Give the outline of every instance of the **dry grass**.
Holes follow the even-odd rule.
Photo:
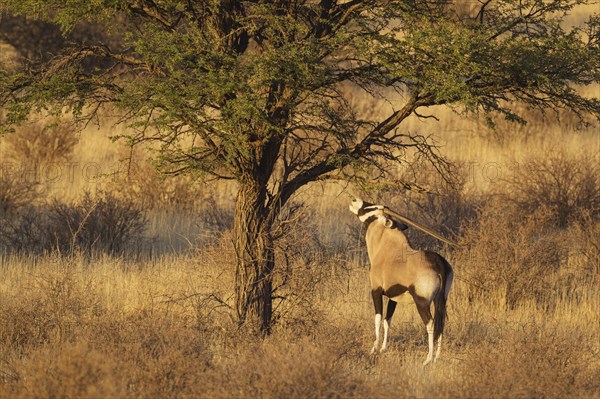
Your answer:
[[[487,291],[475,300],[469,297],[474,287],[461,279],[456,282],[450,303],[446,345],[442,360],[429,369],[420,367],[426,351],[424,330],[411,303],[401,302],[393,327],[390,351],[373,357],[368,355],[372,332],[366,270],[356,263],[345,269],[331,270],[327,279],[312,291],[314,308],[297,307],[290,310],[296,323],[278,323],[274,335],[264,340],[254,339],[235,327],[225,306],[211,298],[217,297],[227,302],[232,257],[217,258],[230,250],[225,241],[192,257],[174,257],[134,264],[105,257],[91,262],[81,258],[6,258],[0,273],[0,397],[297,397],[597,397],[600,393],[598,354],[599,301],[593,284],[579,286],[581,299],[559,298],[552,311],[531,300],[511,309],[506,306],[503,289]]]

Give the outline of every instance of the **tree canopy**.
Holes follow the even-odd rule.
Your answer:
[[[581,96],[576,87],[600,82],[600,17],[594,14],[580,27],[567,28],[562,21],[576,5],[585,4],[587,0],[482,0],[465,9],[464,3],[417,0],[282,1],[184,0],[0,0],[0,11],[57,24],[65,36],[87,24],[103,27],[116,41],[74,41],[44,62],[30,63],[16,72],[0,71],[0,107],[5,111],[0,124],[9,127],[40,111],[56,114],[70,113],[82,121],[98,116],[104,106],[114,107],[129,129],[125,139],[131,143],[154,142],[158,151],[155,158],[166,173],[191,172],[240,182],[236,220],[238,251],[238,287],[247,287],[236,296],[239,320],[256,304],[265,324],[270,320],[268,277],[273,269],[270,230],[283,205],[305,184],[342,172],[348,178],[366,172],[384,176],[391,166],[405,161],[405,151],[410,148],[439,167],[444,165],[425,138],[402,130],[401,122],[421,108],[437,105],[453,105],[470,112],[500,115],[522,123],[528,115],[515,113],[514,103],[537,109],[569,109],[584,117],[600,118],[600,99]],[[395,99],[388,115],[361,116],[352,97],[357,88],[380,99]]]

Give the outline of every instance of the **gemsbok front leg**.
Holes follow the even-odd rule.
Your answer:
[[[397,304],[394,300],[389,299],[387,303],[386,314],[385,318],[383,322],[384,332],[382,347],[381,346],[380,352],[387,350],[389,331],[390,326],[392,317],[394,313]]]
[[[383,288],[378,288],[376,289],[372,289],[372,295],[375,311],[375,340],[372,349],[370,353],[373,354],[375,353],[379,345],[380,329],[382,317],[383,303]]]

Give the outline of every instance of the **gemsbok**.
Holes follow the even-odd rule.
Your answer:
[[[412,249],[406,236],[403,232],[408,226],[393,219],[392,215],[396,219],[412,225],[450,244],[455,244],[406,218],[391,211],[383,205],[376,205],[357,199],[348,207],[366,227],[366,245],[371,266],[370,271],[371,290],[375,309],[375,339],[371,352],[375,354],[380,342],[380,328],[383,311],[383,295],[389,298],[383,325],[383,340],[380,352],[386,351],[391,318],[396,307],[396,303],[402,294],[409,292],[415,303],[419,314],[427,329],[429,350],[423,365],[428,365],[433,359],[434,344],[437,340],[436,361],[439,356],[446,315],[446,303],[453,280],[453,271],[451,265],[440,255],[434,252]],[[430,307],[433,301],[435,309],[434,317],[432,317]]]

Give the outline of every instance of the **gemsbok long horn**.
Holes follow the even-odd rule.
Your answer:
[[[385,206],[383,208],[383,212],[407,224],[412,226],[425,233],[451,246],[460,247],[461,245],[445,238],[436,232],[406,217],[401,215]]]

